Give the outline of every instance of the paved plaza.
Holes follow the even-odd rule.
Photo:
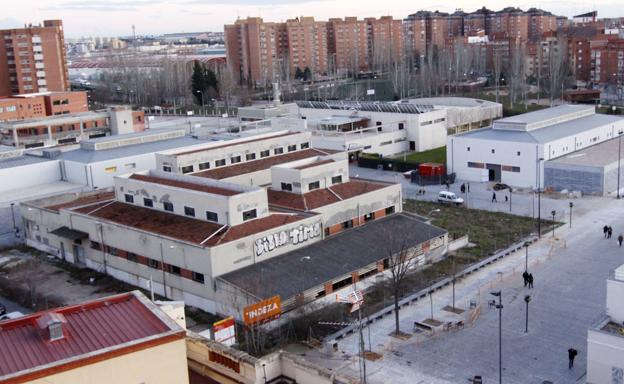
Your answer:
[[[521,274],[524,270],[525,250],[514,253],[459,282],[456,287],[456,304],[467,310],[461,317],[441,309],[450,304],[452,295],[450,285],[433,294],[433,313],[435,318],[444,322],[466,320],[465,329],[437,332],[434,337],[413,336],[407,340],[399,340],[388,335],[394,330],[394,316],[389,316],[372,324],[365,332],[366,344],[371,346],[373,351],[384,355],[380,360],[367,362],[368,383],[411,383],[434,384],[467,383],[476,375],[482,375],[485,383],[498,383],[498,310],[488,307],[488,301],[494,299],[488,292],[501,289],[503,296],[503,382],[509,384],[584,383],[586,370],[586,344],[587,328],[605,309],[606,280],[611,270],[624,263],[624,249],[618,246],[615,239],[620,232],[624,232],[624,202],[609,198],[583,198],[574,202],[581,208],[575,214],[572,229],[567,224],[557,229],[555,240],[548,234],[529,248],[529,270],[535,276],[535,289],[524,288]],[[357,349],[357,334],[352,334],[339,342],[339,351],[331,356],[308,352],[306,358],[358,378]],[[403,331],[413,333],[413,323],[430,317],[431,303],[427,298],[401,310],[401,326]],[[571,346],[580,351],[574,369],[568,370],[567,351]],[[525,306],[524,297],[527,293],[533,297],[529,307],[529,332],[525,334]],[[602,235],[602,227],[607,223],[615,229],[613,239],[605,240]],[[480,312],[469,311],[470,300],[478,300]],[[546,204],[558,205],[559,200],[546,199]],[[468,318],[469,314],[478,315],[473,324]]]

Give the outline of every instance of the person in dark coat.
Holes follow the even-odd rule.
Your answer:
[[[577,350],[573,348],[569,348],[568,351],[569,365],[569,369],[572,369],[574,365],[574,360],[578,353],[578,351]]]
[[[497,202],[496,194],[494,191],[492,197],[492,201],[493,203]]]
[[[533,275],[530,273],[528,276],[528,285],[529,289],[533,289],[534,288],[533,284],[534,280]]]
[[[524,287],[527,287],[528,281],[528,277],[529,275],[527,271],[524,271],[522,276],[523,276],[524,283]]]
[[[607,238],[608,232],[609,227],[606,224],[603,228],[603,232],[604,238]]]
[[[619,246],[621,247],[624,240],[624,236],[621,234],[620,234],[617,239]]]
[[[462,184],[460,188],[461,193],[465,193],[466,191],[466,189],[465,184]]]
[[[607,238],[610,239],[612,235],[613,230],[611,226],[609,226],[608,229],[608,234]]]

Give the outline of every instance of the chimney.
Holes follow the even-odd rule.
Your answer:
[[[63,330],[63,325],[66,321],[63,315],[59,313],[49,312],[37,319],[37,324],[41,330],[43,330],[44,334],[51,342],[63,339],[65,336]]]

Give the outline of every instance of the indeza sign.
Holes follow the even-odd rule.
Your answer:
[[[303,225],[288,231],[283,231],[255,240],[255,248],[256,256],[260,256],[286,244],[291,243],[296,245],[321,235],[321,224],[319,223],[308,225]]]
[[[281,301],[280,296],[275,296],[271,298],[244,308],[243,313],[244,320],[245,324],[250,325],[278,316],[281,312]]]

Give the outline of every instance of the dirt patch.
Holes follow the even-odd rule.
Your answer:
[[[404,341],[409,339],[413,336],[411,334],[400,331],[397,333],[393,331],[388,335],[390,336]]]
[[[442,308],[445,311],[457,314],[461,314],[465,312],[464,310],[456,307],[454,308],[451,306],[446,306]]]
[[[440,326],[444,323],[440,321],[435,319],[429,318],[426,319],[422,322],[431,326],[436,327]]]
[[[382,359],[383,357],[384,356],[380,354],[372,351],[365,351],[364,354],[365,359],[372,361],[376,361]]]

